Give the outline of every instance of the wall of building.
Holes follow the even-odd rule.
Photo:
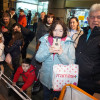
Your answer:
[[[71,8],[70,9],[76,8],[80,8],[85,9],[90,8],[91,5],[95,3],[100,3],[100,0],[49,0],[48,12],[54,13],[55,16],[60,18],[64,20],[66,22],[67,9]]]
[[[0,0],[0,11],[3,10],[3,0]]]
[[[65,0],[49,0],[48,11],[49,12],[53,13],[55,16],[61,18],[63,20],[65,20],[66,9],[64,8]]]
[[[1,6],[2,5],[4,11],[8,10],[10,7],[16,8],[16,0],[2,0],[3,3],[1,5],[1,0],[0,1]]]
[[[8,10],[9,3],[8,0],[3,0],[3,8],[4,12],[6,10]]]

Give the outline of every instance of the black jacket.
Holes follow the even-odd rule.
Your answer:
[[[13,19],[16,21],[17,24],[18,18],[16,13],[15,13],[12,18]]]
[[[84,34],[80,37],[79,42],[76,49],[76,64],[79,64],[79,87],[85,90],[86,88],[91,89],[95,92],[100,92],[100,81],[99,83],[100,79],[100,27],[95,27],[92,32],[87,42],[86,40],[88,32],[88,28],[84,29]]]
[[[35,33],[27,28],[26,28],[22,26],[21,27],[21,31],[23,35],[24,40],[25,44],[27,42],[31,42],[35,36]]]

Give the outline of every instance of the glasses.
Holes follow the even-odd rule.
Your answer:
[[[100,16],[90,16],[90,19],[96,19],[94,18],[100,19]]]

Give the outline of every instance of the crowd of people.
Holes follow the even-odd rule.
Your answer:
[[[90,9],[88,19],[88,24],[90,25],[85,28],[83,28],[79,27],[79,22],[78,18],[74,16],[69,19],[68,26],[61,20],[54,15],[55,14],[49,13],[41,12],[41,16],[42,17],[38,18],[38,13],[34,13],[36,14],[32,20],[34,21],[33,27],[33,31],[30,30],[31,17],[32,15],[30,9],[26,17],[23,9],[20,9],[19,19],[17,16],[13,7],[10,12],[4,12],[2,16],[0,27],[0,66],[2,71],[0,72],[4,73],[4,67],[3,67],[6,56],[9,52],[12,58],[12,66],[14,70],[12,79],[13,81],[13,86],[15,86],[17,81],[20,76],[21,74],[24,82],[24,84],[20,90],[21,92],[25,90],[30,91],[31,91],[32,87],[32,85],[36,79],[35,71],[35,67],[34,67],[36,62],[34,63],[27,58],[26,59],[27,49],[29,44],[33,39],[36,35],[36,49],[35,54],[33,58],[37,61],[37,65],[36,67],[40,66],[39,71],[40,75],[39,79],[43,86],[43,100],[50,100],[52,94],[52,98],[56,97],[58,98],[60,94],[60,91],[53,91],[52,86],[52,82],[53,66],[56,64],[61,64],[65,65],[74,64],[78,64],[79,66],[79,77],[78,84],[77,86],[82,89],[88,93],[92,95],[97,92],[98,93],[100,93],[100,60],[100,8],[100,4],[93,4]],[[53,44],[53,40],[55,37],[60,38],[60,48],[56,48]],[[31,98],[31,93],[27,91],[27,93]],[[22,58],[22,62],[20,64],[20,62]]]

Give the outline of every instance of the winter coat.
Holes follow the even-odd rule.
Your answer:
[[[50,45],[48,41],[48,34],[46,34],[46,35],[40,38],[40,41],[41,43],[38,50],[36,54],[36,59],[38,62],[42,62],[42,66],[40,70],[40,79],[41,83],[47,87],[49,89],[53,88],[52,87],[52,79],[53,69],[53,65],[58,64],[65,64],[63,65],[73,64],[75,61],[75,49],[73,44],[73,40],[72,42],[71,38],[67,37],[65,41],[61,41],[61,45],[63,50],[63,53],[61,55],[57,54],[53,55],[55,54],[50,53],[49,49]]]
[[[90,89],[88,90],[92,89],[94,92],[95,90],[98,91],[98,89],[100,93],[100,27],[95,27],[91,33],[90,37],[89,37],[88,41],[86,41],[88,32],[88,31],[87,27],[84,31],[84,34],[80,37],[76,50],[76,64],[79,64],[79,87],[83,89],[83,90]]]
[[[39,39],[43,36],[48,33],[50,26],[48,26],[45,24],[41,22],[38,24],[36,35],[36,40],[39,41]]]
[[[71,31],[72,30],[68,29],[67,35],[71,37],[73,39],[74,43],[74,47],[76,48],[80,37],[83,33],[83,30],[80,28],[78,31],[71,36]]]
[[[0,26],[2,28],[7,28],[9,30],[6,32],[2,32],[4,37],[4,41],[5,39],[4,44],[6,46],[8,46],[10,39],[11,41],[12,35],[12,27],[14,23],[15,25],[16,21],[14,19],[10,19],[10,21],[8,25],[9,26],[5,26],[5,23],[4,22],[0,22],[2,23]]]
[[[33,14],[29,13],[27,15],[27,20],[31,20],[31,15]]]
[[[36,79],[35,71],[35,67],[31,65],[30,66],[30,67],[27,72],[25,72],[23,71],[22,66],[18,67],[18,68],[14,76],[13,82],[17,82],[19,77],[22,75],[22,78],[24,82],[24,85],[22,87],[23,90],[25,90],[33,84],[33,83]]]
[[[27,42],[31,42],[35,36],[35,33],[29,29],[22,26],[21,27],[21,33],[23,34],[24,42],[26,43]]]
[[[18,23],[24,27],[26,27],[27,23],[26,15],[22,15],[24,16],[19,16],[18,21]]]
[[[18,20],[17,14],[15,13],[12,18],[13,19],[16,21],[17,24],[17,18]]]

